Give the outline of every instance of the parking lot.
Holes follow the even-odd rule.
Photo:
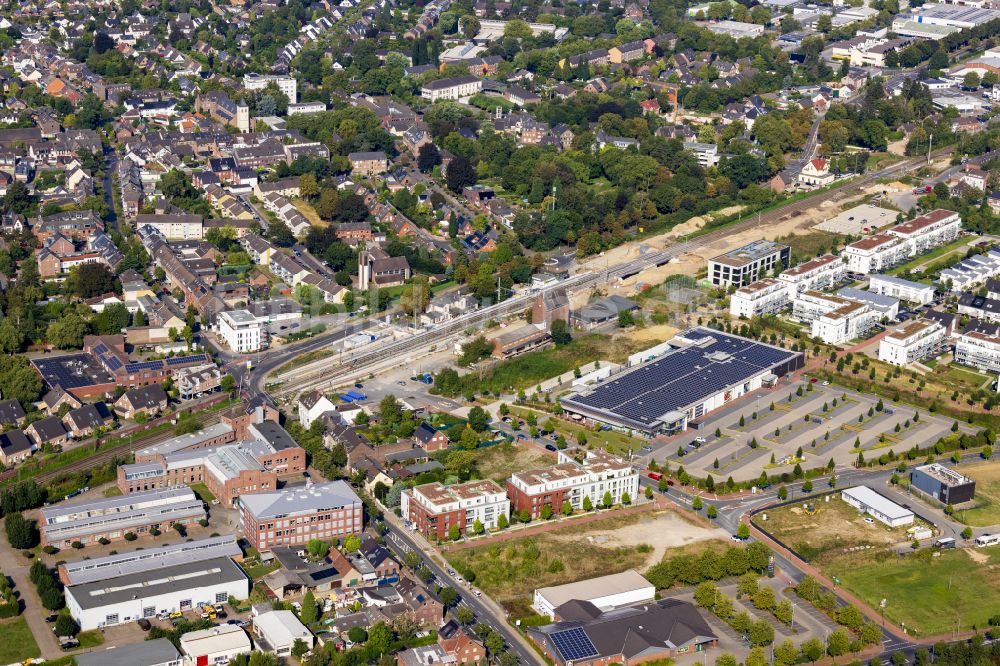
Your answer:
[[[772,389],[759,391],[709,416],[700,430],[693,429],[674,437],[657,440],[640,459],[647,464],[650,458],[661,464],[666,461],[674,468],[681,465],[694,476],[712,475],[717,479],[731,476],[738,481],[754,479],[764,470],[767,474],[791,472],[797,462],[804,469],[823,466],[832,458],[838,467],[854,465],[860,450],[866,459],[876,458],[890,450],[900,454],[916,445],[925,446],[950,432],[952,421],[911,407],[886,404],[881,412],[876,409],[878,398],[816,383],[807,391],[808,382],[783,383]],[[800,397],[795,393],[800,385],[804,389]],[[801,447],[802,459],[795,457]],[[678,446],[684,454],[678,457]]]

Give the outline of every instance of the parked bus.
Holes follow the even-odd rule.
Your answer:
[[[976,538],[975,543],[976,547],[985,547],[1000,544],[1000,534],[987,534]]]

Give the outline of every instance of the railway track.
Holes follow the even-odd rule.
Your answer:
[[[345,376],[374,363],[396,357],[402,358],[415,350],[442,342],[459,331],[491,319],[502,317],[525,310],[535,298],[535,293],[511,299],[459,317],[434,328],[403,339],[379,345],[377,349],[365,350],[344,354],[332,366],[329,358],[310,363],[289,372],[276,375],[277,380],[284,379],[285,383],[272,391],[273,395],[282,396],[316,388],[328,388],[342,382]],[[609,270],[575,275],[547,289],[577,290],[619,279],[627,279],[649,268],[662,266],[674,258],[731,235],[793,216],[815,206],[818,198],[856,191],[881,179],[915,168],[924,163],[926,156],[900,162],[873,173],[863,175],[838,187],[811,195],[786,205],[700,235],[692,239],[673,244],[663,250],[649,253]],[[930,157],[938,157],[952,153],[949,147],[933,152]]]
[[[126,456],[138,450],[171,438],[175,436],[171,428],[142,437],[137,436],[130,441],[123,442],[119,445],[101,450],[89,456],[52,470],[44,470],[35,475],[22,480],[34,480],[42,486],[61,476],[87,470],[107,463],[118,456]],[[202,427],[219,418],[219,411],[203,411],[194,412],[193,417],[195,423]],[[88,444],[85,448],[93,449],[93,444]],[[16,479],[11,483],[17,483],[23,479]],[[116,436],[113,432],[110,436]]]

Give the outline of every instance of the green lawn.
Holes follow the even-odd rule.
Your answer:
[[[40,656],[41,652],[28,626],[25,618],[22,616],[15,619],[0,623],[0,635],[3,639],[0,643],[0,663],[9,664]]]
[[[964,523],[976,527],[983,527],[995,525],[1000,525],[1000,462],[984,462],[961,466],[956,469],[976,481],[975,507],[967,510],[956,511],[956,517]]]
[[[556,427],[556,432],[565,436],[569,444],[574,444],[578,441],[581,434],[585,435],[587,443],[606,450],[617,455],[627,455],[629,450],[636,451],[646,444],[646,440],[638,436],[630,437],[627,433],[614,430],[596,432],[592,429],[565,419],[559,418],[546,413],[519,407],[512,407],[511,412],[524,418],[529,411],[535,411],[540,429],[551,419]],[[521,430],[529,435],[527,426]]]
[[[249,577],[255,581],[259,580],[268,574],[279,569],[281,564],[276,561],[278,560],[273,560],[269,563],[265,564],[263,563],[248,567],[244,566],[244,569]]]
[[[200,500],[207,504],[211,504],[216,499],[213,493],[209,490],[205,484],[200,482],[198,483],[194,483],[190,485],[191,490],[197,495]]]
[[[965,387],[972,389],[978,388],[987,382],[993,380],[990,376],[983,374],[971,369],[958,367],[953,365],[946,369],[942,374],[944,378]]]
[[[1000,563],[1000,549],[975,550],[976,554],[989,557],[989,563],[979,565],[963,550],[942,551],[938,557],[930,557],[930,551],[900,557],[881,557],[869,555],[839,558],[825,570],[839,578],[843,586],[874,608],[878,608],[882,598],[886,599],[885,617],[897,623],[904,622],[908,631],[915,636],[926,636],[986,626],[989,618],[1000,612],[1000,591],[997,578],[991,569]]]
[[[83,631],[77,635],[77,640],[79,641],[81,649],[93,648],[102,645],[104,642],[104,637],[100,630]]]
[[[790,234],[778,239],[777,241],[791,246],[793,262],[798,263],[809,259],[821,252],[828,252],[845,240],[846,236],[820,230],[815,230],[802,235]]]
[[[936,259],[967,245],[970,240],[966,237],[962,237],[950,243],[936,248],[930,252],[916,257],[911,260],[888,271],[888,274],[898,276],[906,276],[912,269]]]

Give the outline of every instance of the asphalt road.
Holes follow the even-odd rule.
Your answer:
[[[386,528],[385,541],[387,545],[401,562],[407,552],[414,551],[420,553],[423,562],[432,572],[439,583],[454,588],[460,594],[460,604],[468,607],[475,615],[478,621],[485,622],[501,633],[510,649],[517,655],[519,663],[545,666],[538,654],[522,643],[524,639],[507,623],[505,618],[497,616],[496,612],[489,608],[485,602],[471,592],[468,587],[461,584],[431,558],[427,556],[407,531],[399,527],[391,519],[384,522]]]

